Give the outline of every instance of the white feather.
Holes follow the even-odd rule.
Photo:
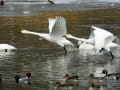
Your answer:
[[[69,34],[66,35],[66,38],[70,38],[73,39],[78,40],[79,49],[86,49],[84,50],[89,49],[93,50],[93,49],[99,53],[99,51],[103,48],[109,52],[110,50],[111,52],[111,48],[116,47],[120,47],[119,45],[113,42],[115,38],[115,36],[110,32],[100,28],[93,26],[91,26],[91,33],[88,39],[80,38],[73,36]]]
[[[55,18],[50,18],[48,19],[49,23],[48,30],[49,28],[49,34],[53,33],[52,32],[52,30],[54,26],[56,21]]]
[[[0,44],[0,49],[9,49],[7,50],[14,49],[18,49],[12,45],[6,44]]]
[[[95,47],[96,47],[96,49],[98,51],[101,50],[103,47],[106,51],[110,52],[110,55],[112,53],[112,58],[113,58],[113,56],[115,56],[116,54],[114,54],[114,52],[112,52],[112,48],[120,48],[120,46],[118,44],[113,42],[115,40],[115,36],[112,33],[103,29],[97,27],[93,29],[96,29],[96,32],[97,34],[95,34],[96,35],[95,38],[96,38],[96,41],[95,41]],[[98,34],[99,34],[99,35]],[[98,35],[98,36],[97,36]],[[99,39],[98,39],[99,38]]]
[[[66,26],[66,22],[64,18],[60,16],[56,17],[54,20],[53,18],[49,18],[49,33],[39,33],[26,30],[22,30],[21,33],[28,34],[36,35],[42,38],[51,42],[55,43],[60,46],[63,47],[66,45],[72,45],[73,47],[73,44],[68,40],[64,37],[63,37],[66,33],[67,31]]]
[[[106,46],[113,42],[113,41],[115,38],[113,34],[112,33],[100,28],[93,26],[91,27],[94,29],[95,39],[95,46],[97,51],[102,50],[100,49],[105,48],[106,50],[107,47]],[[110,47],[109,46],[109,48],[110,48]]]
[[[67,32],[66,26],[66,22],[65,18],[61,17],[62,16],[58,16],[53,20],[54,19],[49,20],[52,21],[51,25],[49,27],[51,28],[49,28],[51,33],[49,33],[53,36],[55,36],[59,37],[64,36]]]

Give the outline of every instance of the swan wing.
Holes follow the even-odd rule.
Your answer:
[[[56,20],[55,18],[50,18],[48,19],[49,23],[49,27],[48,25],[49,30],[49,34],[52,33],[52,30],[55,24]]]
[[[105,37],[108,36],[114,36],[112,33],[104,29],[98,27],[92,26],[91,29],[92,27],[93,31],[101,33],[105,35]]]
[[[105,40],[105,45],[106,45],[114,41],[115,37],[113,36],[108,36]]]
[[[101,48],[104,48],[107,41],[108,42],[109,42],[113,40],[114,38],[113,34],[112,33],[105,30],[97,27],[93,27],[95,36],[95,46],[97,50],[101,50]],[[109,39],[108,40],[108,38],[109,38]]]
[[[105,41],[106,41],[105,44],[106,49],[109,50],[112,48],[116,47],[120,47],[118,44],[113,42],[115,39],[114,35],[113,37],[107,37]]]
[[[94,30],[91,25],[91,33],[89,37],[89,39],[91,39],[95,38]]]
[[[49,33],[50,35],[60,37],[66,35],[67,31],[66,27],[66,23],[65,18],[61,17],[62,16],[57,16],[54,21],[52,18],[49,22],[49,26],[50,32]],[[50,23],[54,23],[52,24],[50,26]]]
[[[96,50],[99,50],[97,51],[102,50],[100,49],[104,47],[105,40],[105,37],[102,37],[101,39],[101,34],[96,34],[95,39],[95,46]]]

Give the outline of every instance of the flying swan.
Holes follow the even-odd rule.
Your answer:
[[[115,39],[115,37],[112,33],[98,27],[92,26],[91,27],[91,33],[89,38],[88,39],[80,38],[73,36],[70,34],[65,35],[67,39],[68,38],[69,38],[73,39],[78,40],[79,49],[89,49],[93,50],[94,49],[98,52],[102,52],[104,50],[108,51],[112,57],[113,59],[114,57],[114,56],[111,50],[112,48],[116,47],[120,47],[119,45],[113,42]]]
[[[66,25],[66,21],[64,17],[58,16],[54,17],[56,18],[50,18],[48,19],[49,23],[48,29],[49,27],[49,33],[39,33],[26,30],[22,30],[21,33],[28,34],[36,35],[50,42],[52,42],[64,48],[66,54],[67,52],[66,46],[73,46],[73,44],[68,40],[64,37],[62,36],[66,35],[67,31]]]

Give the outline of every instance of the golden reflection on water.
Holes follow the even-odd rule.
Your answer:
[[[64,73],[68,70],[72,72],[75,68],[76,72],[78,72],[83,74],[89,72],[87,72],[86,68],[88,68],[89,69],[87,65],[87,60],[82,63],[81,62],[82,59],[74,57],[74,55],[66,56],[65,57],[61,55],[59,56],[61,57],[56,56],[55,58],[55,55],[57,51],[52,49],[53,50],[50,50],[53,45],[50,43],[46,41],[38,41],[38,38],[34,36],[21,34],[20,31],[22,29],[27,29],[32,31],[41,32],[48,32],[48,19],[49,17],[62,16],[66,18],[67,23],[68,33],[70,33],[76,36],[83,37],[89,36],[90,30],[90,26],[93,25],[99,25],[104,28],[109,30],[114,33],[114,34],[119,35],[119,31],[120,27],[119,28],[120,20],[120,10],[118,9],[106,9],[102,10],[96,10],[76,11],[61,11],[37,12],[40,13],[40,16],[13,16],[15,17],[9,16],[0,16],[0,43],[9,43],[14,45],[18,47],[16,48],[22,47],[26,45],[26,47],[30,46],[29,47],[30,50],[17,53],[17,55],[12,55],[16,57],[15,59],[13,58],[11,59],[9,58],[12,63],[12,65],[7,62],[5,62],[5,66],[8,63],[9,68],[8,66],[5,70],[9,71],[12,78],[13,73],[18,72],[20,72],[32,70],[33,74],[35,81],[33,81],[39,85],[35,85],[36,88],[40,89],[40,87],[49,88],[48,85],[48,81],[47,83],[48,78],[46,75],[45,77],[46,72],[52,76],[57,76],[60,78],[58,74],[63,72]],[[45,48],[43,47],[50,47],[49,50],[42,50],[38,51],[34,50],[33,51],[31,50],[32,46]],[[31,90],[31,88],[29,87],[16,87],[16,90]],[[106,64],[107,59],[102,61],[104,61],[103,65]],[[98,66],[99,64],[94,63],[94,66]],[[8,74],[8,72],[4,72],[4,66],[3,67],[3,72]],[[97,63],[96,58],[90,61],[95,60]],[[89,64],[89,68],[93,66],[93,64],[90,66]],[[50,77],[49,76],[50,79],[54,77]],[[13,82],[11,86],[15,83]],[[33,83],[33,87],[31,86],[33,89],[34,85]],[[69,62],[69,61],[73,61],[74,62]],[[86,71],[86,72],[83,73],[83,71]],[[61,70],[65,70],[64,72]],[[51,56],[49,55],[52,54]]]

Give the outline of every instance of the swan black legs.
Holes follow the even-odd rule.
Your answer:
[[[6,52],[9,50],[5,49],[5,53]]]
[[[66,56],[67,52],[65,45],[63,48],[64,48],[65,54]]]
[[[110,51],[109,52],[113,60],[114,56],[113,53]],[[101,49],[99,52],[101,52],[105,50],[108,51],[106,49],[102,48]]]
[[[110,54],[113,60],[114,56],[111,51],[109,51]]]

